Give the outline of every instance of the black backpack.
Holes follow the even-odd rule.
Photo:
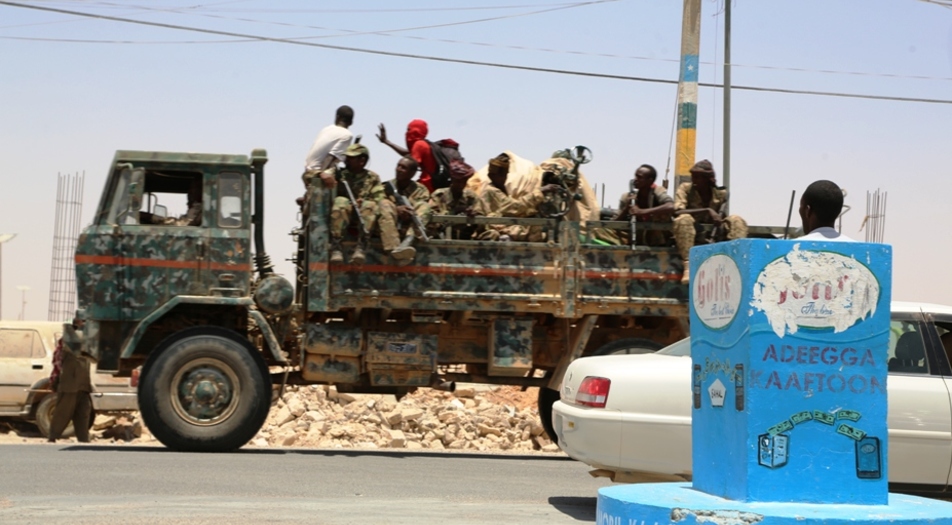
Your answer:
[[[432,154],[437,168],[431,177],[431,182],[434,190],[450,186],[450,177],[451,161],[456,160],[463,162],[464,160],[459,151],[459,146],[457,142],[452,139],[443,139],[435,142],[427,141],[431,148]]]

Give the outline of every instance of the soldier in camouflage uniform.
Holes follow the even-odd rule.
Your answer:
[[[450,187],[436,190],[430,197],[430,205],[433,215],[450,215],[481,216],[486,214],[476,193],[466,187],[469,180],[474,174],[473,168],[467,164],[453,162],[450,169]],[[453,239],[470,240],[476,232],[476,226],[468,226],[461,225],[452,227],[451,234]],[[437,237],[445,234],[445,229],[435,224],[429,224],[431,236]]]
[[[726,188],[716,186],[716,175],[709,160],[698,161],[690,170],[692,181],[678,186],[674,205],[675,213],[673,232],[678,250],[684,262],[684,271],[681,283],[689,283],[689,250],[697,243],[704,243],[745,238],[748,232],[748,226],[744,219],[736,215],[724,216],[724,208],[728,200],[728,192]],[[709,237],[696,229],[695,224],[715,224],[715,229]]]
[[[611,219],[615,221],[630,221],[633,214],[638,223],[671,223],[674,209],[674,202],[672,198],[663,187],[658,187],[655,183],[657,175],[656,169],[650,165],[644,164],[635,170],[633,185],[636,192],[629,192],[623,195],[620,200],[618,210]],[[650,246],[671,246],[671,232],[646,229],[639,229],[635,244]],[[628,240],[630,242],[630,234]]]
[[[557,191],[560,187],[552,183],[517,199],[510,197],[506,189],[506,182],[510,165],[508,154],[503,153],[489,161],[488,172],[490,183],[484,186],[478,196],[487,217],[537,217],[537,207],[545,200],[545,194]],[[512,226],[490,226],[477,237],[482,240],[505,240],[539,242],[545,239],[540,227],[530,228],[523,226]]]
[[[363,144],[351,144],[344,153],[345,167],[341,169],[334,167],[327,169],[337,180],[346,181],[350,187],[359,207],[359,212],[365,224],[369,224],[375,214],[374,189],[380,185],[380,177],[372,171],[364,169],[369,159],[369,151]],[[351,223],[354,207],[342,184],[340,184],[330,212],[330,240],[331,246],[330,263],[343,263],[343,254],[341,248],[341,239]],[[364,263],[367,238],[367,232],[360,230],[357,244],[350,259],[352,263],[359,264]]]
[[[425,186],[412,180],[419,168],[417,163],[411,156],[404,156],[398,162],[396,168],[396,177],[393,182],[399,194],[407,198],[412,207],[398,205],[396,196],[387,194],[383,185],[379,185],[374,189],[375,211],[373,217],[365,216],[365,224],[368,231],[372,231],[375,224],[378,228],[384,250],[399,262],[405,264],[414,258],[416,252],[412,245],[414,238],[420,236],[420,232],[415,232],[413,216],[417,216],[425,228],[432,214],[429,205],[430,192]]]

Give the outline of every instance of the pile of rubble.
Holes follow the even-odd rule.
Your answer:
[[[392,395],[354,394],[340,393],[331,385],[290,386],[272,408],[265,424],[249,445],[257,447],[285,447],[458,450],[489,452],[558,452],[558,447],[549,440],[541,425],[536,407],[537,389],[521,390],[517,387],[505,386],[465,385],[452,393],[423,388],[398,400]],[[97,415],[91,433],[92,441],[137,444],[159,444],[145,427],[137,412]],[[0,442],[27,442],[43,439],[33,425],[11,421],[0,427]]]
[[[251,444],[257,446],[339,448],[400,448],[411,449],[534,452],[556,452],[559,448],[549,440],[541,426],[535,404],[537,389],[530,389],[524,392],[515,387],[462,387],[451,393],[422,388],[398,401],[394,396],[338,393],[334,387],[313,385],[289,388],[273,408],[266,423]]]

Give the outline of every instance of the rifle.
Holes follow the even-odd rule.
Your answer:
[[[632,207],[636,206],[638,189],[636,188],[634,178],[630,182],[629,216],[630,226],[630,245],[633,250],[636,248],[637,216],[630,211]]]
[[[413,220],[413,227],[417,234],[424,242],[428,242],[429,240],[424,226],[418,215],[416,214],[412,205],[406,197],[399,193],[398,189],[396,187],[393,180],[389,180],[384,183],[385,194],[396,198],[398,206],[404,206],[410,209],[411,216]]]
[[[369,232],[367,232],[363,219],[360,212],[360,207],[357,201],[347,180],[341,175],[340,180],[341,185],[345,188],[348,197],[352,205],[354,214],[356,215],[362,234],[369,237]]]

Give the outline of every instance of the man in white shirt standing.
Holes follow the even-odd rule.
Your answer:
[[[317,136],[307,156],[305,163],[305,171],[302,178],[306,188],[312,179],[317,176],[321,177],[326,187],[332,188],[337,184],[333,174],[324,174],[326,169],[344,160],[344,153],[353,140],[353,135],[348,128],[353,124],[354,113],[353,109],[347,105],[343,105],[336,110],[335,123],[322,129]]]
[[[843,235],[835,229],[835,222],[842,210],[844,201],[843,192],[837,184],[826,180],[820,180],[809,185],[801,198],[799,212],[802,222],[803,235],[796,240],[856,242],[855,240]]]

